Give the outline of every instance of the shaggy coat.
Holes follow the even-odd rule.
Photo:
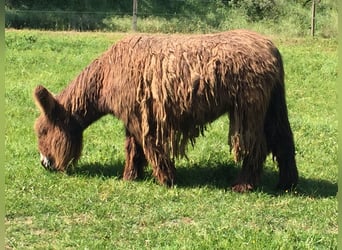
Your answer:
[[[205,35],[136,35],[130,36],[117,43],[87,67],[59,94],[54,96],[41,85],[34,90],[34,97],[42,112],[35,125],[42,165],[47,168],[57,170],[65,170],[69,164],[75,161],[80,157],[82,146],[82,132],[92,123],[104,115],[111,114],[123,121],[126,129],[126,160],[123,179],[131,180],[142,176],[146,164],[151,163],[154,175],[161,184],[173,185],[175,178],[174,157],[184,156],[188,142],[194,145],[196,137],[203,133],[206,125],[224,114],[229,115],[229,143],[235,162],[242,162],[242,169],[233,186],[233,190],[240,192],[253,189],[260,179],[263,164],[268,154],[272,153],[279,166],[279,188],[288,189],[296,185],[298,178],[293,137],[288,118],[285,95],[283,63],[279,51],[270,40],[256,33],[243,30],[237,30],[222,33]]]

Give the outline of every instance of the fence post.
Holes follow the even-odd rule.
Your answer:
[[[138,0],[133,0],[133,13],[132,24],[132,28],[134,32],[137,30],[137,14]]]
[[[316,1],[314,0],[312,0],[312,8],[311,23],[311,36],[314,37],[315,33],[315,19],[316,5]]]

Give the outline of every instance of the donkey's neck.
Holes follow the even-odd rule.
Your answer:
[[[57,97],[57,99],[60,103],[71,115],[79,124],[83,130],[87,128],[91,124],[106,114],[107,112],[104,110],[103,99],[101,95],[103,84],[103,73],[101,67],[101,63],[99,60],[95,60],[86,68],[71,82],[67,88],[60,93]]]

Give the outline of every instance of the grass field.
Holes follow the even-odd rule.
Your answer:
[[[73,33],[6,30],[6,66],[5,70],[6,132],[5,172],[6,184],[6,215],[5,220],[7,249],[318,249],[337,249],[337,121],[336,114],[337,40],[273,37],[282,53],[285,65],[288,108],[296,144],[297,160],[300,176],[298,188],[293,193],[277,193],[274,189],[277,182],[278,171],[270,156],[267,160],[261,184],[256,191],[245,194],[236,194],[229,189],[239,168],[234,165],[227,144],[228,117],[222,117],[211,125],[204,137],[199,138],[194,148],[189,148],[188,159],[181,159],[176,161],[178,182],[174,188],[168,189],[155,183],[148,168],[144,181],[126,182],[122,180],[124,157],[124,130],[121,122],[111,117],[103,118],[85,131],[83,154],[78,165],[69,174],[49,173],[40,166],[33,124],[39,113],[32,99],[32,91],[36,85],[43,84],[55,93],[60,91],[93,59],[124,35],[115,33]]]

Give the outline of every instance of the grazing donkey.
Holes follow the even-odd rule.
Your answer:
[[[126,130],[126,159],[123,177],[126,181],[141,177],[148,162],[153,167],[153,174],[160,183],[172,186],[175,180],[174,157],[184,156],[188,142],[195,143],[195,138],[205,130],[205,126],[222,115],[228,114],[230,120],[228,142],[235,160],[242,163],[242,169],[233,185],[233,191],[242,192],[253,189],[258,183],[266,156],[271,152],[279,165],[279,178],[278,189],[291,189],[297,184],[298,174],[295,159],[295,150],[293,136],[288,119],[285,95],[283,63],[279,51],[270,40],[256,33],[244,30],[237,30],[222,33],[203,35],[132,35],[115,44],[83,70],[61,93],[55,96],[42,86],[37,86],[34,92],[34,97],[41,114],[35,124],[42,164],[46,169],[63,171],[80,157],[82,148],[82,133],[92,123],[107,114],[112,114],[124,123]]]

